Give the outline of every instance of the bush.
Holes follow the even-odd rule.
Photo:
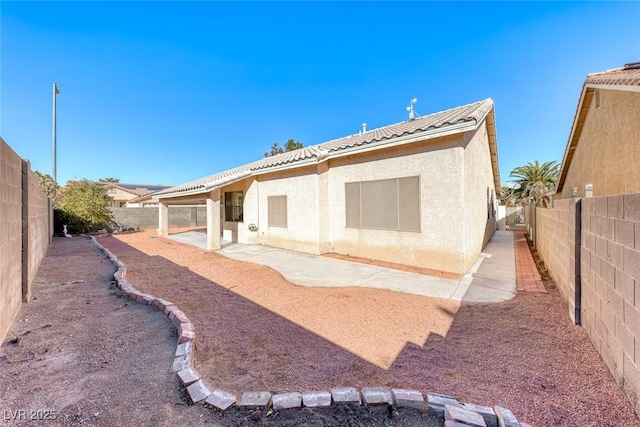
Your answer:
[[[83,233],[92,231],[103,228],[112,220],[112,214],[109,208],[110,200],[106,189],[102,186],[94,182],[85,179],[78,181],[69,181],[61,191],[54,214],[55,230],[58,232],[62,230],[62,224],[68,224],[68,233]]]

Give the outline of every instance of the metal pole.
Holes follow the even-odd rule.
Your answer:
[[[58,92],[59,94],[55,81],[53,84],[53,126],[52,130],[53,150],[53,160],[52,175],[55,183],[57,182],[57,178],[56,165],[57,161],[56,156],[57,156],[56,149],[56,96]]]

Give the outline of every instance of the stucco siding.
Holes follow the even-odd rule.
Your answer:
[[[123,203],[127,201],[138,197],[138,195],[134,194],[124,191],[119,188],[112,187],[107,190],[108,196],[112,199],[111,204],[114,207],[120,207],[121,203]]]
[[[328,200],[327,212],[321,212],[321,217],[329,219],[328,249],[333,252],[461,273],[464,268],[462,248],[463,236],[463,160],[462,135],[458,135],[402,147],[361,154],[330,161],[328,173]],[[418,176],[420,180],[420,232],[346,228],[345,183],[408,177]],[[382,204],[388,201],[380,200]]]
[[[258,182],[253,177],[244,181],[243,182],[244,188],[243,219],[243,223],[239,224],[237,230],[238,242],[247,244],[258,243],[258,238],[260,229],[253,230],[249,230],[249,225],[255,225],[257,228],[260,223],[259,218]]]
[[[593,184],[593,196],[627,194],[640,192],[640,151],[637,146],[640,139],[640,92],[600,89],[599,94],[592,97],[582,132],[561,191],[556,199],[564,199],[572,197],[572,188],[577,186],[577,197],[585,197],[585,184]],[[599,106],[594,105],[599,96]]]
[[[463,246],[464,256],[463,269],[465,273],[473,264],[479,255],[482,249],[494,233],[496,224],[495,211],[495,187],[486,126],[482,124],[476,132],[468,135],[469,141],[464,150],[464,242]]]
[[[318,253],[319,227],[319,210],[317,193],[318,179],[315,166],[293,170],[270,173],[256,177],[256,195],[251,197],[255,202],[257,198],[258,214],[255,220],[258,227],[258,240],[262,243],[275,247],[311,253]],[[269,196],[286,196],[287,210],[287,227],[270,227],[268,215],[268,200]],[[245,217],[246,224],[249,217]],[[248,207],[245,203],[245,211]]]

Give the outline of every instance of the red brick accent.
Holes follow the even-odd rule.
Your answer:
[[[523,232],[521,231],[514,231],[516,271],[517,290],[528,292],[540,292],[547,293],[545,287],[534,260]]]

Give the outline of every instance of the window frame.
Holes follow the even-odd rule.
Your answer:
[[[287,195],[272,195],[267,197],[267,223],[268,227],[288,228],[288,200]],[[282,221],[282,215],[284,219]]]
[[[244,192],[240,190],[234,191],[228,191],[224,193],[224,222],[243,222],[243,212],[244,196]],[[235,205],[233,194],[240,194],[240,203]]]
[[[421,176],[411,176],[363,181],[345,182],[345,228],[364,229],[421,233]],[[380,188],[388,187],[389,203],[396,205],[387,212],[374,211],[373,205],[380,203],[372,198],[376,185]],[[392,218],[395,214],[395,224],[390,224],[386,226],[382,223],[389,220],[389,213]],[[411,189],[412,185],[417,189],[417,193],[407,193],[407,189]],[[363,202],[363,195],[369,198]],[[381,200],[385,200],[385,196],[379,196]],[[414,198],[408,198],[411,194]],[[391,185],[393,181],[395,188]]]

